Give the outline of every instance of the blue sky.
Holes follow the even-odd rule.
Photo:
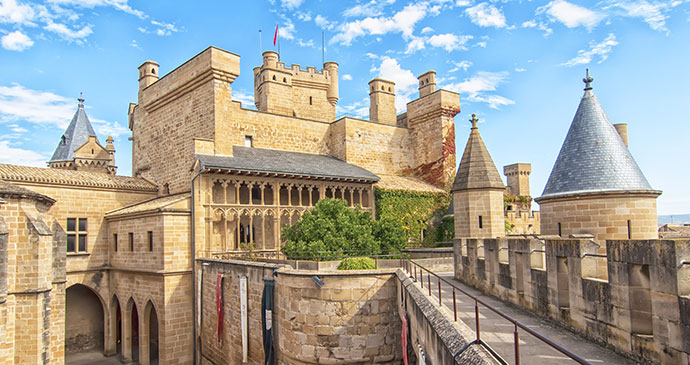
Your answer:
[[[399,112],[417,93],[417,76],[430,69],[437,71],[437,86],[460,92],[462,113],[455,117],[459,159],[469,133],[469,116],[475,112],[480,119],[480,132],[498,168],[514,162],[532,162],[531,195],[540,196],[583,92],[585,67],[591,69],[594,91],[613,123],[629,123],[630,150],[653,187],[665,191],[658,201],[658,214],[690,213],[688,154],[690,130],[686,107],[690,99],[690,4],[687,0],[519,1],[483,1],[467,0],[406,2],[402,1],[310,1],[306,0],[166,2],[113,0],[53,0],[42,2],[0,0],[0,162],[44,166],[76,109],[76,99],[83,91],[88,113],[103,144],[107,135],[114,135],[119,174],[131,174],[131,148],[127,126],[127,105],[137,99],[137,67],[147,58],[158,62],[163,75],[212,44],[241,56],[241,73],[233,85],[233,97],[252,107],[252,68],[260,64],[259,29],[264,50],[271,49],[275,24],[280,23],[282,62],[321,67],[321,38],[325,34],[326,59],[340,64],[340,98],[337,115],[368,117],[367,82],[376,76],[395,80]]]

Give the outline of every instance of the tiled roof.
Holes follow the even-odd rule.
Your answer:
[[[473,126],[458,169],[451,191],[461,190],[495,188],[504,190],[505,186],[495,165],[482,139],[476,126],[477,119],[473,113]]]
[[[112,175],[102,173],[45,168],[32,167],[7,164],[0,164],[0,179],[17,182],[59,184],[117,189],[145,191],[158,191],[156,186],[141,178]]]
[[[378,188],[393,190],[402,190],[435,193],[446,193],[446,191],[436,187],[418,178],[409,176],[384,175],[380,175],[381,180],[374,186]]]
[[[106,217],[121,215],[153,211],[164,211],[168,208],[175,210],[173,206],[190,198],[190,193],[183,193],[159,197],[113,210],[106,213]],[[182,203],[179,209],[185,210],[189,210],[189,205]]]
[[[84,99],[79,98],[78,108],[65,132],[61,138],[50,161],[70,161],[74,159],[74,151],[79,147],[88,141],[90,135],[97,136],[85,112],[83,103]]]
[[[7,196],[32,197],[40,200],[44,200],[52,202],[55,202],[55,200],[47,196],[14,184],[1,180],[0,181],[0,197]]]
[[[233,156],[196,155],[201,164],[201,168],[216,169],[242,174],[268,174],[280,176],[308,177],[319,179],[355,181],[373,183],[381,179],[369,171],[331,156],[305,153],[237,146],[233,147]]]
[[[621,191],[654,191],[648,182],[613,125],[609,120],[602,107],[588,84],[571,125],[542,195],[539,199],[573,194]]]

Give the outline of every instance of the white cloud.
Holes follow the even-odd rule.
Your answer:
[[[483,41],[479,41],[481,42],[477,42],[474,46],[480,47],[482,48],[486,48],[487,46],[487,42]]]
[[[0,123],[26,122],[46,126],[52,126],[64,130],[71,120],[77,108],[77,104],[75,99],[63,97],[52,92],[28,89],[18,84],[14,84],[10,86],[0,86]],[[110,122],[90,116],[89,118],[93,124],[97,133],[117,136],[128,133],[128,130],[116,122]]]
[[[470,61],[466,60],[459,61],[461,62],[450,61],[454,66],[450,71],[449,69],[449,73],[453,73],[458,71],[461,69],[465,71],[468,71],[466,70],[474,64]]]
[[[348,80],[348,81],[352,80],[352,76],[349,74],[343,74],[341,77],[342,80]]]
[[[295,9],[299,7],[303,2],[305,0],[281,0],[281,4],[284,8],[289,9]]]
[[[358,118],[369,118],[369,98],[365,98],[361,100],[348,105],[344,105],[336,104],[336,110],[337,118],[344,115],[352,116]]]
[[[335,26],[335,24],[331,22],[325,17],[319,14],[314,19],[315,24],[319,27],[323,29],[332,30]]]
[[[24,4],[19,4],[14,0],[4,0],[0,2],[0,23],[10,23],[26,25],[31,25],[36,13],[31,6]]]
[[[69,28],[64,24],[58,23],[54,23],[51,21],[43,28],[49,31],[53,32],[57,34],[64,39],[71,42],[74,41],[80,43],[93,32],[90,26],[85,26],[78,30],[73,30]]]
[[[442,48],[449,52],[459,49],[466,49],[465,44],[474,37],[469,35],[459,36],[454,34],[448,33],[446,34],[441,34],[432,36],[428,39],[428,43],[432,46]]]
[[[421,31],[422,35],[423,34],[429,33],[433,31],[433,28],[429,27],[424,27]]]
[[[587,64],[591,62],[595,56],[599,56],[599,60],[598,63],[602,63],[607,59],[609,54],[614,46],[619,45],[614,34],[610,33],[602,42],[598,43],[590,42],[590,48],[587,50],[579,50],[577,56],[561,64],[563,66],[571,67],[576,65]]]
[[[132,40],[129,45],[134,48],[141,49],[141,48],[138,44],[136,40]]]
[[[453,83],[443,86],[443,88],[457,92],[464,95],[466,99],[471,102],[478,102],[487,103],[490,108],[497,109],[502,106],[511,105],[515,103],[514,101],[505,97],[491,93],[486,93],[496,91],[497,87],[506,80],[508,76],[508,72],[492,72],[480,71],[470,78],[458,83]]]
[[[524,68],[522,68],[516,67],[514,70],[516,71],[514,72],[524,72],[528,70]]]
[[[492,27],[502,28],[506,26],[506,19],[503,13],[493,5],[485,2],[472,7],[465,9],[465,12],[473,23],[482,27]]]
[[[412,100],[412,94],[417,91],[419,81],[411,71],[403,68],[401,66],[396,59],[387,57],[384,56],[379,67],[374,69],[374,71],[378,72],[378,77],[395,82],[396,99],[395,102],[397,111],[400,112],[404,111],[408,102]]]
[[[537,9],[536,13],[539,14],[546,13],[552,21],[557,20],[569,28],[574,28],[580,26],[582,26],[590,30],[594,28],[599,22],[605,18],[605,15],[595,11],[570,3],[564,0],[554,0],[544,6]]]
[[[364,4],[359,4],[347,9],[343,12],[343,16],[348,17],[373,16],[378,16],[382,14],[381,10],[382,4],[378,4],[375,0],[373,0],[368,3]]]
[[[468,0],[457,0],[455,3],[456,6],[461,7],[466,7],[471,5],[471,2]]]
[[[294,33],[295,35],[295,28],[294,24],[291,20],[286,18],[282,25],[281,23],[278,29],[279,37],[283,39],[289,39],[291,40],[295,38]]]
[[[156,34],[160,36],[167,36],[171,34],[179,31],[175,25],[176,24],[154,21],[156,20],[151,20],[151,24],[158,27],[157,31],[156,29]]]
[[[21,52],[26,49],[31,47],[34,43],[28,36],[20,31],[15,31],[2,36],[0,42],[4,49]]]
[[[423,37],[412,37],[410,41],[408,42],[405,53],[410,54],[420,50],[425,49],[425,45],[426,39]]]
[[[427,5],[423,3],[408,5],[391,17],[368,17],[364,19],[341,24],[338,28],[338,32],[335,36],[331,38],[330,43],[338,43],[342,45],[350,45],[354,39],[367,35],[383,35],[389,33],[401,33],[404,39],[410,39],[416,23],[423,19],[427,13]]]
[[[664,31],[668,33],[668,29],[666,27],[666,21],[668,17],[667,13],[674,7],[683,3],[683,1],[676,0],[664,1],[658,1],[651,3],[645,0],[624,0],[620,1],[616,0],[607,8],[617,8],[623,11],[622,16],[641,18],[649,25],[651,29],[659,31]]]
[[[529,20],[531,21],[527,21],[523,22],[521,26],[524,28],[533,28],[537,27],[537,22],[533,20]]]
[[[311,13],[307,12],[308,13],[301,12],[297,12],[297,16],[299,20],[306,22],[307,22],[312,20]]]
[[[64,5],[68,5],[87,8],[93,8],[99,6],[109,6],[126,13],[134,15],[141,19],[145,19],[149,17],[143,12],[139,10],[134,9],[129,5],[127,0],[49,0],[49,2],[56,4]]]
[[[42,167],[46,167],[46,163],[49,157],[40,154],[33,151],[23,149],[10,146],[10,142],[6,140],[0,140],[0,163],[4,163],[27,166]]]

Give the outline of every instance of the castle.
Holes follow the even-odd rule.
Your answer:
[[[338,100],[338,63],[326,62],[321,70],[285,65],[274,51],[263,52],[263,64],[253,69],[255,111],[232,99],[232,82],[240,75],[240,56],[211,46],[161,78],[157,62],[147,61],[138,68],[138,101],[129,105],[128,122],[132,135],[132,177],[116,176],[115,151],[110,137],[102,147],[86,115],[81,97],[74,117],[45,169],[0,163],[0,327],[6,335],[0,346],[0,363],[63,363],[66,354],[95,349],[108,356],[118,355],[122,362],[191,364],[199,346],[201,268],[196,260],[218,252],[239,251],[272,252],[280,249],[280,228],[293,223],[322,198],[337,198],[375,212],[374,188],[401,189],[440,193],[452,190],[457,237],[499,237],[505,235],[507,217],[520,233],[538,233],[539,215],[530,213],[529,164],[506,165],[509,195],[479,134],[475,119],[455,180],[455,117],[460,111],[459,94],[437,88],[433,70],[419,76],[419,97],[408,103],[406,113],[395,114],[395,83],[377,78],[369,82],[370,120],[346,117],[335,119],[335,106]],[[581,191],[556,184],[565,179],[559,171],[572,171],[565,153],[563,169],[555,167],[541,201],[541,233],[567,235],[591,232],[598,239],[619,238],[628,226],[628,238],[649,238],[657,193],[634,174],[635,185]],[[601,107],[588,90],[575,119],[602,125],[608,139],[615,139],[615,154],[626,161],[633,160],[617,134],[610,134],[608,120],[592,119],[589,111]],[[607,215],[604,209],[629,209],[630,219],[616,217],[592,230],[580,218],[567,216],[585,200],[590,204],[582,209]],[[636,209],[645,206],[644,220]]]
[[[118,355],[123,362],[191,364],[195,347],[196,259],[216,252],[248,250],[275,252],[280,246],[280,231],[325,197],[341,199],[374,212],[374,187],[444,193],[455,171],[454,116],[460,112],[458,93],[437,89],[433,70],[419,76],[419,98],[408,103],[406,113],[398,115],[395,109],[395,84],[378,78],[369,82],[370,120],[334,116],[338,97],[338,63],[326,62],[320,71],[313,67],[286,66],[273,51],[264,52],[262,64],[253,71],[256,110],[247,109],[232,99],[232,83],[240,73],[240,56],[211,46],[161,78],[156,61],[146,61],[138,69],[139,92],[137,102],[129,105],[129,127],[132,132],[132,177],[116,176],[115,153],[111,137],[101,146],[84,109],[84,100],[80,98],[77,110],[46,168],[0,164],[0,269],[0,326],[7,335],[0,345],[0,363],[62,363],[66,354],[96,349],[108,356]]]

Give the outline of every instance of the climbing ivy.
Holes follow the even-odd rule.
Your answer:
[[[401,222],[409,240],[414,243],[420,243],[423,231],[429,228],[433,218],[437,215],[439,222],[447,210],[450,203],[450,196],[446,193],[439,193],[417,192],[401,190],[394,190],[375,188],[376,210],[376,215],[377,219],[389,219],[397,222]]]

